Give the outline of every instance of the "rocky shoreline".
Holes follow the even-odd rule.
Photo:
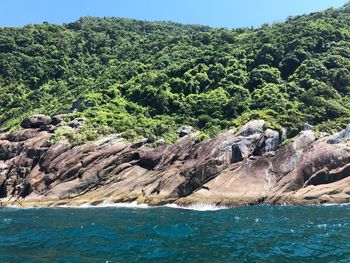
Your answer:
[[[116,135],[109,136],[98,141],[74,147],[64,140],[53,144],[51,140],[54,130],[61,125],[60,115],[52,118],[42,115],[34,115],[21,122],[23,129],[2,135],[0,139],[0,201],[2,206],[33,207],[95,205],[134,202],[141,204],[156,205],[173,204],[185,206],[201,203],[222,206],[252,205],[256,204],[293,205],[334,204],[350,203],[350,127],[334,135],[318,138],[312,130],[305,130],[291,140],[285,141],[283,133],[266,128],[264,120],[254,120],[249,122],[236,132],[229,130],[207,141],[196,142],[196,133],[182,131],[181,138],[171,146],[160,142],[156,148],[150,147],[145,140],[134,143],[129,142]],[[77,128],[80,120],[73,120],[72,129]]]

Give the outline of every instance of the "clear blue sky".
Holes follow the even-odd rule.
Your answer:
[[[283,21],[289,16],[299,15],[316,11],[320,11],[332,7],[340,7],[349,0],[1,0],[0,11],[0,26],[19,26],[27,24],[47,22],[59,24],[72,22],[83,16],[112,16],[132,18],[145,20],[172,21],[183,23],[209,25],[215,27],[226,27],[231,28],[242,27],[259,26],[264,23],[269,23]]]

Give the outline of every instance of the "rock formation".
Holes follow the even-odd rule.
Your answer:
[[[236,132],[229,130],[207,141],[196,143],[196,132],[182,133],[178,141],[171,145],[166,145],[163,141],[153,148],[148,145],[146,140],[133,143],[124,140],[118,135],[112,135],[97,141],[74,147],[65,141],[53,143],[51,139],[57,126],[63,120],[64,116],[49,117],[44,115],[34,115],[21,122],[24,129],[0,136],[0,198],[2,206],[50,206],[69,205],[76,206],[84,204],[96,205],[135,201],[152,205],[171,203],[182,205],[190,205],[196,202],[230,206],[265,203],[272,204],[303,204],[344,203],[350,201],[350,127],[340,133],[318,139],[312,130],[305,130],[292,140],[283,142],[284,137],[281,132],[267,129],[263,120],[252,120]],[[81,124],[83,120],[78,119],[72,122]],[[73,129],[80,125],[71,125]]]

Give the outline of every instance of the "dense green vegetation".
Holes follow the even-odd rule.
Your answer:
[[[350,122],[350,4],[340,9],[330,9],[325,12],[290,18],[284,23],[265,25],[258,29],[215,29],[203,26],[193,26],[162,22],[148,22],[115,18],[99,18],[85,17],[76,22],[63,25],[54,25],[46,23],[18,28],[0,28],[0,122],[2,129],[16,128],[24,116],[36,113],[42,113],[51,115],[70,112],[71,116],[86,117],[85,129],[96,133],[122,132],[127,139],[145,135],[153,140],[162,137],[171,142],[177,137],[176,130],[183,125],[190,125],[210,136],[229,127],[238,126],[252,118],[265,118],[273,127],[288,127],[290,137],[297,133],[306,121],[316,125],[318,130],[329,131],[339,129]]]

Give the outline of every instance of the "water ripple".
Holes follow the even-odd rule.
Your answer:
[[[0,262],[147,262],[292,262],[350,262],[350,227],[349,223],[350,213],[350,206],[287,207],[258,206],[209,211],[199,211],[161,207],[149,209],[129,207],[82,208],[78,209],[69,208],[33,209],[0,209]]]

